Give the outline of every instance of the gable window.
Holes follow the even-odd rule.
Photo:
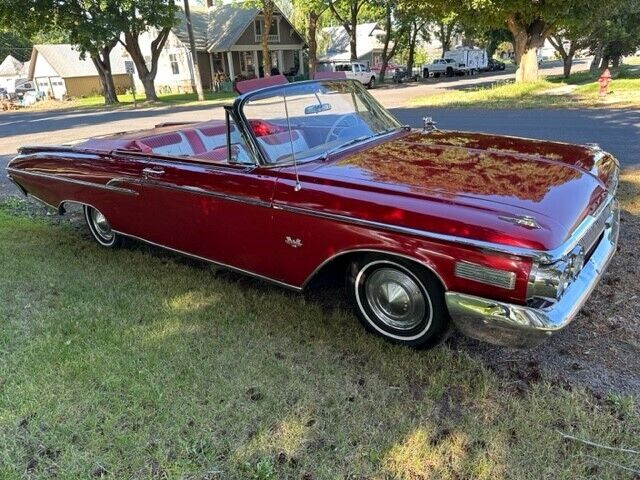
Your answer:
[[[280,42],[279,22],[280,18],[274,15],[272,18],[268,41],[271,42]],[[259,43],[262,39],[262,33],[264,25],[264,22],[262,18],[256,18],[254,21],[255,41]]]
[[[176,54],[169,54],[169,58],[171,66],[172,73],[175,75],[179,75],[179,66]]]

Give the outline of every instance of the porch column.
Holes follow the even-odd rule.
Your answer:
[[[255,50],[253,52],[254,72],[257,78],[258,76],[259,78],[259,67],[258,52],[259,51]]]
[[[283,50],[278,50],[277,53],[278,69],[282,75],[283,74],[284,65],[284,61]]]
[[[231,80],[233,80],[235,76],[235,75],[232,54],[232,53],[233,52],[230,51],[226,52],[229,70],[229,76]]]
[[[305,73],[305,68],[303,56],[303,51],[301,47],[298,51],[299,63],[299,68],[298,75],[304,75]]]
[[[209,52],[208,57],[209,55],[209,59],[210,71],[212,80],[213,80],[215,72],[214,65],[213,53]]]

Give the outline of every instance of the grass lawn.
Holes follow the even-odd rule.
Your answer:
[[[560,432],[610,446],[640,450],[640,420],[635,399],[612,394],[602,401],[579,389],[566,389],[533,375],[525,379],[498,377],[462,351],[445,345],[424,353],[390,345],[364,333],[349,310],[334,306],[138,244],[116,251],[103,250],[91,241],[79,221],[42,216],[40,209],[20,200],[5,200],[0,206],[0,478],[86,478],[355,479],[635,478],[629,469],[640,470],[640,456],[563,439]],[[625,180],[640,185],[640,176]]]
[[[516,84],[511,81],[501,82],[490,87],[483,87],[466,90],[443,90],[434,95],[418,97],[411,101],[411,105],[420,106],[434,106],[468,108],[523,108],[620,107],[640,107],[640,67],[629,65],[625,65],[617,69],[611,69],[614,78],[610,88],[610,92],[604,99],[598,96],[598,75],[587,72],[574,73],[568,80],[558,76],[542,78],[536,83]]]

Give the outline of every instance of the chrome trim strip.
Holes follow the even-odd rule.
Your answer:
[[[366,248],[356,248],[342,251],[333,255],[322,262],[304,281],[301,288],[304,289],[321,270],[332,261],[344,255],[356,253],[376,253],[393,256],[406,259],[418,263],[427,269],[439,279],[445,290],[447,289],[447,286],[443,279],[433,268],[426,264],[420,259],[396,252],[385,250]]]
[[[145,243],[171,251],[182,255],[206,262],[243,274],[247,275],[284,287],[298,292],[302,291],[302,288],[273,279],[269,277],[246,270],[204,257],[176,249],[133,235],[127,234],[117,230],[113,230],[114,232],[124,236],[138,240]]]
[[[528,306],[511,304],[457,292],[445,292],[445,299],[453,321],[462,332],[471,337],[484,341],[509,347],[524,348],[535,346],[548,336],[564,328],[572,321],[589,298],[604,273],[616,250],[619,232],[619,209],[615,208],[612,212],[610,222],[600,243],[577,277],[568,287],[559,301],[545,307],[535,308]]]
[[[181,191],[189,193],[208,196],[224,200],[240,203],[268,208],[272,207],[271,203],[265,201],[221,193],[203,189],[199,187],[184,185],[180,185],[168,182],[157,181],[147,178],[142,181],[142,185],[150,185],[170,190]]]
[[[438,241],[461,244],[488,251],[531,258],[543,264],[552,263],[560,259],[573,250],[584,234],[598,218],[597,213],[593,216],[589,216],[575,229],[570,238],[557,248],[549,251],[543,251],[497,244],[489,242],[444,234],[435,233],[408,227],[361,219],[304,208],[290,206],[285,204],[275,203],[273,209],[339,221],[345,223],[400,233]],[[612,194],[603,203],[602,208],[611,202],[616,201]]]
[[[19,170],[11,167],[7,167],[7,171],[15,174],[31,176],[39,178],[43,178],[60,182],[84,186],[96,188],[115,192],[130,195],[138,195],[138,192],[130,189],[119,187],[111,186],[108,184],[101,184],[74,179],[38,172],[34,172],[26,170]]]

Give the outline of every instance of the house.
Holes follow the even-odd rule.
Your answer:
[[[356,46],[358,61],[372,67],[382,63],[382,55],[384,44],[384,40],[386,33],[376,22],[358,24],[356,28]],[[318,60],[329,62],[349,62],[351,58],[350,42],[350,38],[343,26],[334,26],[322,28],[322,35],[327,38],[328,42],[326,53]]]
[[[97,71],[90,58],[80,58],[80,52],[73,46],[69,44],[47,44],[43,45],[35,45],[32,51],[27,78],[34,81],[37,91],[44,92],[47,96],[57,99],[67,97],[86,96],[100,93],[102,89]],[[116,87],[125,88],[129,85],[129,78],[125,71],[122,59],[118,57],[120,52],[115,48],[111,55],[112,69],[113,76]]]
[[[15,91],[15,86],[16,80],[26,78],[27,74],[25,71],[25,64],[28,69],[28,63],[24,64],[11,55],[8,55],[0,64],[0,88],[4,88],[7,92],[12,93]]]
[[[262,55],[261,36],[264,23],[261,10],[254,7],[253,3],[243,3],[219,4],[213,0],[207,0],[206,8],[192,8],[191,13],[193,29],[203,85],[209,85],[215,73],[224,73],[232,79],[239,75],[248,76],[262,76]],[[306,47],[304,38],[281,11],[276,8],[269,34],[269,48],[271,56],[271,63],[282,73],[294,71],[298,74],[304,74],[305,70],[303,52]],[[183,15],[180,22],[173,32],[185,45],[189,45],[186,23]]]

